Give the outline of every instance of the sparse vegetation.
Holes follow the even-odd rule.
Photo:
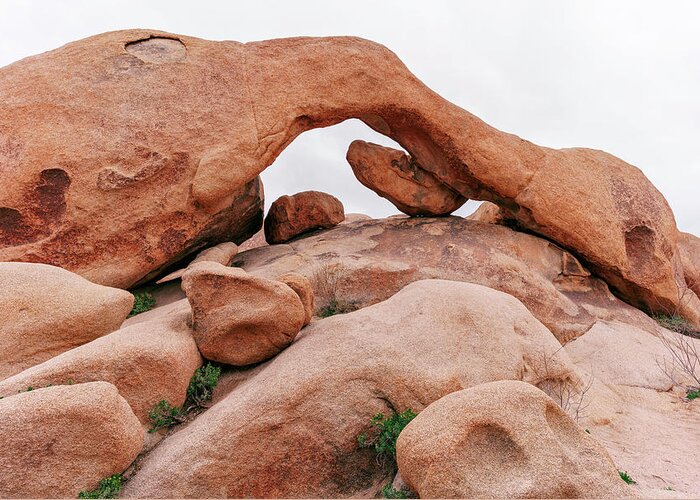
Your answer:
[[[155,432],[163,428],[171,427],[184,421],[188,414],[197,409],[206,408],[213,395],[213,391],[217,384],[221,373],[221,367],[215,365],[211,363],[207,363],[195,371],[191,379],[187,389],[187,395],[185,403],[181,408],[175,407],[165,400],[162,400],[152,408],[148,415],[152,425],[148,432]]]
[[[700,397],[700,350],[699,343],[693,340],[694,336],[686,333],[687,322],[684,320],[672,319],[678,316],[673,316],[666,320],[669,325],[676,325],[675,329],[660,323],[666,329],[680,334],[678,335],[671,333],[660,331],[658,337],[662,344],[670,356],[655,360],[660,368],[676,386],[685,387],[687,399],[692,400]],[[659,316],[656,316],[658,322]]]
[[[636,480],[635,482],[626,471],[618,471],[621,479],[626,483],[631,485],[636,484]]]
[[[343,314],[357,310],[358,306],[354,303],[341,298],[340,288],[343,281],[347,277],[339,264],[332,265],[325,264],[314,271],[311,281],[313,286],[316,301],[320,306],[316,312],[317,316],[323,318],[329,317],[338,314]]]
[[[668,315],[658,314],[653,316],[653,317],[662,327],[680,334],[695,338],[700,339],[700,332],[696,329],[684,318],[677,314]]]
[[[134,295],[134,304],[132,310],[127,317],[131,317],[136,315],[147,311],[151,309],[155,306],[155,299],[150,290],[146,289],[140,289],[142,290],[137,290],[131,293]]]
[[[588,380],[577,383],[569,377],[556,376],[552,372],[550,360],[559,352],[561,348],[548,355],[543,352],[541,353],[542,359],[541,368],[535,370],[536,375],[542,380],[537,386],[551,398],[573,419],[577,422],[584,416],[587,408],[590,403],[587,398],[587,394],[593,385],[594,379],[591,375]]]
[[[78,494],[78,498],[85,499],[109,499],[116,498],[122,487],[123,483],[123,476],[120,474],[116,474],[100,481],[98,486],[95,490],[89,491],[82,491]]]
[[[388,483],[382,488],[381,493],[382,497],[388,499],[405,499],[410,498],[409,492],[402,490],[404,489],[399,490],[393,487],[392,483]]]
[[[697,398],[700,398],[700,389],[694,389],[696,390],[691,390],[687,392],[686,397],[689,400],[693,400]]]
[[[366,433],[358,435],[358,443],[361,448],[372,447],[376,453],[378,462],[382,464],[392,464],[395,468],[396,460],[396,442],[400,433],[410,421],[418,415],[409,408],[401,414],[395,412],[388,418],[382,413],[376,414],[370,421],[377,431],[377,435],[369,440]]]

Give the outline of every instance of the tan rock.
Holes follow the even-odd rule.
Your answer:
[[[127,403],[112,385],[103,381],[85,384],[45,388],[14,395],[0,400],[0,498],[75,498],[79,491],[95,489],[101,479],[124,471],[140,452],[144,441],[144,430]]]
[[[330,228],[342,222],[345,218],[343,205],[338,199],[329,194],[316,191],[304,191],[291,196],[282,196],[272,203],[264,222],[264,229],[266,241],[270,244],[284,243],[304,233],[315,229]]]
[[[684,273],[685,280],[689,288],[694,291],[697,295],[700,295],[700,238],[689,233],[685,233],[681,232],[679,236],[679,245],[680,255]]]
[[[190,267],[183,276],[182,285],[192,309],[193,334],[198,347],[204,357],[211,360],[239,366],[255,363],[268,359],[283,350],[292,342],[303,326],[305,317],[305,308],[298,294],[284,283],[253,276],[239,268],[231,268],[210,262],[200,262]]]
[[[517,381],[498,381],[451,393],[431,404],[403,429],[397,441],[397,461],[403,480],[422,498],[616,498],[636,496],[620,478],[618,472],[605,449],[571,420],[546,394],[529,384]]]
[[[224,242],[201,251],[192,261],[190,265],[199,262],[212,262],[219,263],[225,266],[229,266],[238,252],[238,246],[232,242]],[[155,282],[160,284],[181,278],[187,268],[183,268],[168,274]]]
[[[385,302],[347,314],[312,322],[292,345],[252,374],[188,426],[165,439],[145,460],[124,491],[124,497],[334,497],[374,496],[386,480],[387,470],[378,464],[373,451],[358,448],[356,436],[371,429],[370,420],[378,412],[402,411],[410,407],[417,411],[450,392],[481,383],[502,379],[525,380],[535,384],[550,380],[569,380],[573,366],[551,333],[529,313],[519,301],[506,294],[474,284],[433,280],[413,283]],[[543,359],[550,360],[546,376],[543,367]]]
[[[392,203],[400,210],[409,215],[436,216],[451,214],[468,200],[435,178],[431,173],[425,170],[412,158],[402,151],[356,140],[349,147],[346,158],[358,180],[364,185]]]
[[[75,274],[57,267],[40,264],[14,263],[0,262],[0,347],[0,380],[75,347],[93,340],[119,328],[133,306],[133,296],[128,292],[94,284]]]
[[[201,358],[186,322],[188,311],[157,320],[140,323],[117,331],[64,353],[0,382],[0,396],[12,395],[29,387],[43,387],[49,385],[103,381],[113,384],[127,401],[138,418],[144,423],[148,423],[148,412],[161,400],[165,400],[174,406],[182,405],[186,396],[186,390],[193,373],[201,364]]]
[[[309,324],[314,313],[314,291],[311,282],[303,275],[296,273],[287,273],[277,277],[277,280],[289,286],[299,297],[304,307],[305,314],[304,321],[304,326]]]

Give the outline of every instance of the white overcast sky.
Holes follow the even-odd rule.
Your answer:
[[[680,229],[700,235],[700,29],[700,1],[523,1],[434,1],[316,1],[290,0],[268,1],[141,1],[0,0],[0,66],[93,34],[125,28],[152,28],[216,40],[249,41],[290,36],[357,35],[385,44],[399,56],[415,74],[438,93],[500,129],[549,147],[583,146],[605,150],[641,168],[673,206]],[[295,141],[263,175],[268,203],[281,195],[313,188],[331,193],[342,199],[347,211],[379,216],[397,213],[395,208],[356,181],[344,158],[348,144],[356,138],[392,144],[357,121],[350,121],[331,128],[307,132]],[[472,204],[458,213],[469,213]]]

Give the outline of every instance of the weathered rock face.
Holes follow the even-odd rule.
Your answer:
[[[254,276],[240,269],[226,267],[216,263],[200,262],[190,267],[183,276],[182,287],[192,308],[193,335],[201,353],[207,359],[240,366],[259,362],[270,358],[288,346],[300,331],[305,321],[305,308],[296,292],[284,283]]]
[[[700,238],[689,233],[685,233],[681,232],[679,236],[679,246],[682,265],[686,282],[690,289],[694,291],[696,294],[700,295]]]
[[[544,393],[531,385],[516,381],[498,381],[451,393],[428,406],[401,432],[397,444],[397,460],[403,480],[422,498],[617,498],[634,496],[634,492],[626,486],[606,451],[577,425]]]
[[[311,235],[296,240],[293,245],[277,245],[259,248],[237,255],[233,262],[251,273],[272,279],[291,271],[307,276],[314,286],[317,307],[325,307],[331,299],[361,307],[384,300],[410,282],[430,278],[437,278],[478,283],[514,295],[564,343],[587,331],[598,318],[609,320],[628,320],[654,327],[654,322],[644,314],[615,298],[604,283],[590,275],[571,255],[546,240],[496,225],[476,222],[457,217],[425,218],[410,218],[404,217],[346,223],[317,235]]]
[[[417,411],[446,394],[472,385],[503,379],[543,383],[543,359],[550,359],[546,379],[560,380],[574,377],[568,357],[548,330],[531,315],[521,303],[509,295],[474,284],[432,280],[413,283],[385,302],[348,314],[312,322],[290,346],[188,426],[164,440],[146,459],[123,493],[127,497],[342,497],[364,495],[373,496],[386,473],[370,450],[357,448],[357,435],[370,429],[370,419],[378,412],[402,411],[410,407]]]
[[[116,386],[121,396],[125,398],[138,418],[144,423],[148,422],[148,411],[161,400],[166,400],[174,406],[180,406],[184,402],[188,385],[193,373],[201,364],[201,358],[186,322],[189,311],[158,320],[141,323],[119,330],[62,354],[0,382],[0,396],[8,396],[27,389],[61,384],[100,381],[108,382]]]
[[[125,291],[94,284],[75,274],[57,267],[39,264],[17,263],[0,263],[0,361],[0,380],[119,328],[133,306],[133,296]]]
[[[283,196],[273,202],[265,219],[264,225],[265,239],[270,244],[284,243],[306,232],[316,229],[333,227],[343,221],[345,217],[343,204],[336,198],[326,193],[315,191],[304,191],[291,196]]]
[[[44,388],[0,399],[0,498],[76,498],[79,491],[95,489],[101,479],[125,470],[141,451],[144,439],[144,430],[127,403],[112,385],[104,382]]]
[[[358,140],[351,143],[346,157],[356,177],[361,183],[381,196],[387,199],[403,212],[410,215],[435,216],[451,214],[468,200],[436,179],[432,174],[421,167],[405,152]]]
[[[541,147],[497,130],[426,88],[386,47],[353,37],[279,39],[255,43],[217,42],[145,30],[107,32],[0,69],[0,157],[6,186],[17,186],[0,194],[1,259],[52,262],[114,286],[127,286],[204,242],[213,243],[223,236],[237,242],[259,224],[261,196],[256,178],[296,136],[307,130],[357,118],[398,142],[424,170],[465,198],[493,201],[508,210],[522,225],[568,248],[616,289],[628,302],[652,310],[682,309],[684,315],[700,325],[700,302],[696,296],[685,306],[679,302],[686,289],[678,255],[676,226],[670,207],[640,170],[604,152],[579,148],[557,150]]]
[[[224,242],[206,249],[201,252],[191,261],[190,265],[200,262],[213,262],[228,266],[238,252],[238,246],[232,242]],[[183,268],[168,274],[156,282],[159,284],[181,278],[187,268]]]

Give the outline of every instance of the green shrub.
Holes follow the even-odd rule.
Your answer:
[[[175,407],[165,400],[162,400],[152,408],[148,415],[152,425],[148,432],[151,433],[155,432],[163,428],[171,427],[183,421],[185,415],[181,408]]]
[[[382,497],[388,499],[405,499],[409,498],[408,492],[407,492],[402,489],[398,490],[392,486],[392,483],[388,483],[382,488],[381,493]]]
[[[631,485],[636,483],[629,475],[627,472],[623,471],[618,471],[621,478],[624,482]]]
[[[146,289],[141,289],[133,292],[134,298],[134,304],[132,310],[127,317],[131,317],[136,315],[147,311],[153,308],[156,301],[154,297],[150,291]]]
[[[122,487],[123,482],[123,478],[121,474],[116,474],[100,481],[97,489],[90,491],[82,491],[78,494],[78,498],[85,499],[109,499],[116,498]]]
[[[333,299],[326,306],[319,309],[316,315],[321,318],[326,318],[338,314],[343,314],[347,313],[352,312],[358,309],[357,305],[352,303],[340,300]]]
[[[695,389],[687,392],[686,397],[688,400],[692,400],[698,398],[700,398],[700,389]]]
[[[400,414],[394,412],[391,416],[387,418],[381,413],[376,414],[370,421],[373,426],[377,429],[378,433],[376,437],[368,441],[366,433],[358,435],[358,443],[361,448],[372,447],[376,453],[378,460],[382,463],[390,463],[395,465],[396,457],[396,442],[400,433],[411,420],[417,416],[410,408]]]
[[[209,363],[197,369],[191,379],[187,391],[187,401],[185,406],[188,408],[193,407],[204,407],[207,402],[212,399],[213,391],[217,384],[221,374],[221,367]]]
[[[696,329],[684,318],[676,314],[671,315],[657,314],[653,316],[659,325],[669,330],[691,337],[700,338],[700,332]]]

